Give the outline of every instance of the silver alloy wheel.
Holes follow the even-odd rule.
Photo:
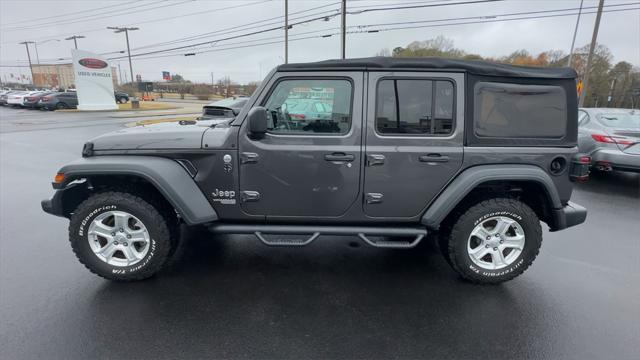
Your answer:
[[[133,265],[139,262],[147,255],[150,245],[150,236],[148,231],[142,222],[134,216],[124,211],[108,211],[99,215],[93,220],[88,229],[88,238],[89,244],[95,255],[101,260],[113,266],[123,267]]]
[[[514,263],[524,249],[525,241],[524,230],[518,222],[508,217],[500,216],[495,216],[484,220],[475,227],[468,238],[468,244],[467,248],[469,257],[475,264],[484,269],[491,270],[496,270],[504,268]]]

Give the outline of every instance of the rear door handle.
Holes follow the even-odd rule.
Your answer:
[[[448,162],[450,157],[439,154],[432,153],[432,154],[423,155],[419,157],[419,161],[421,162],[434,163],[441,163]]]
[[[327,154],[324,157],[326,161],[347,162],[351,162],[355,160],[355,155],[351,154],[340,153],[336,152],[337,153]]]

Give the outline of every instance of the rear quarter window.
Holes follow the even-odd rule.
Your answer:
[[[567,104],[566,93],[562,87],[549,85],[530,85],[492,82],[477,82],[474,88],[474,133],[479,138],[525,138],[548,139],[559,139],[564,137],[567,129]]]

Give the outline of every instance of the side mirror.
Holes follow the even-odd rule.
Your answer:
[[[250,134],[259,136],[264,134],[267,132],[268,120],[268,115],[267,110],[263,107],[258,106],[251,109],[248,114],[248,129]]]

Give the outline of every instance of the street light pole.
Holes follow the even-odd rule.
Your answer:
[[[600,0],[599,4],[592,37],[584,77],[584,84],[581,95],[579,101],[579,107],[583,107],[589,83],[590,71],[593,56],[595,49],[599,27],[603,9],[604,0]]]
[[[38,51],[37,46],[38,42],[34,42],[36,41],[32,42],[34,43],[35,53],[36,51],[37,64],[40,64]],[[58,39],[49,39],[51,40],[47,40],[40,42],[40,44],[44,44],[48,42],[55,41],[61,41]]]
[[[33,70],[30,55],[28,44],[35,44],[35,42],[31,41],[25,41],[18,44],[24,44],[26,48],[28,59],[31,75],[31,79],[32,83],[34,83]]]
[[[86,37],[85,36],[79,35],[74,35],[72,36],[64,39],[67,40],[72,40],[74,41],[75,49],[77,50],[78,48],[77,39],[81,39]]]
[[[128,58],[132,83],[133,83],[133,78],[134,78],[132,66],[131,56],[130,49],[128,32],[131,31],[139,30],[139,28],[137,27],[107,27],[107,29],[115,30],[113,31],[116,33],[125,32],[126,39],[127,45]]]

